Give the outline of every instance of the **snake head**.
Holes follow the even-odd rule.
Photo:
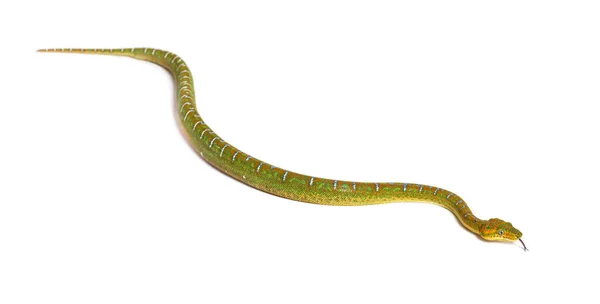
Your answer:
[[[500,219],[496,218],[492,218],[487,221],[483,222],[479,232],[480,232],[480,236],[486,240],[493,241],[515,241],[521,239],[522,233],[518,229],[514,228],[510,222],[506,222]]]

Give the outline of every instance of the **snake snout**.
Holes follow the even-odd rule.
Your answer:
[[[522,236],[522,233],[517,229],[513,227],[510,228],[511,233],[517,237],[519,240]]]

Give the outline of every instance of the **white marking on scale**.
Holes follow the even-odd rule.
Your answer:
[[[434,195],[437,195],[437,193],[439,190],[439,188],[436,188],[435,192],[434,190]]]
[[[256,170],[257,174],[259,172],[261,167],[263,163],[262,161],[258,166]]]
[[[403,192],[406,192],[407,188],[407,183],[404,183],[403,190]]]
[[[200,138],[201,140],[203,137],[204,133],[208,131],[209,129],[208,128],[206,129],[201,133]]]
[[[334,191],[337,187],[337,182],[339,181],[335,180],[333,186]]]
[[[376,188],[377,193],[379,190],[379,184],[377,183],[375,184]]]
[[[164,56],[165,60],[167,57],[170,53],[171,52],[166,52]]]
[[[419,193],[423,193],[422,192],[424,185],[421,185],[419,191]]]
[[[248,161],[253,158],[250,156],[248,156],[245,161]]]
[[[453,194],[451,192],[447,197],[448,200]]]
[[[188,111],[184,117],[183,121],[185,122],[189,114],[195,110],[192,109]]]
[[[187,105],[191,105],[191,103],[189,102],[187,102],[183,104],[182,105],[180,109],[180,112],[183,113],[184,107]]]
[[[455,205],[457,205],[463,202],[463,200],[459,200]]]
[[[150,54],[154,56],[156,51],[156,49],[153,49],[152,53]]]
[[[309,184],[309,186],[312,186],[314,181],[314,177],[311,177]]]
[[[213,146],[214,142],[218,139],[220,139],[218,136],[214,138],[213,139],[210,144],[209,147],[210,148]]]
[[[353,190],[356,191],[356,184],[357,183],[353,182]]]
[[[238,156],[239,151],[238,151],[233,155],[232,160],[232,162],[234,162],[236,158],[237,154]]]
[[[283,176],[282,182],[283,181],[285,181],[288,173],[288,171],[286,171]]]
[[[225,144],[222,149],[220,155],[220,157],[222,157],[225,150],[229,145],[227,144]]]
[[[193,127],[193,131],[195,131],[195,130],[197,126],[197,125],[202,123],[202,121],[199,121],[195,123]]]
[[[144,51],[144,53],[147,53],[148,48],[145,48]]]

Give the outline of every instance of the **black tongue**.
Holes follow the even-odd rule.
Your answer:
[[[523,241],[519,238],[519,240],[522,244],[524,248],[524,251],[528,251],[528,250]]]

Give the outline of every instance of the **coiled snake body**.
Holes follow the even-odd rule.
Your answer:
[[[522,233],[507,222],[496,218],[482,220],[473,215],[466,203],[457,195],[447,190],[431,186],[409,183],[366,183],[327,179],[309,176],[281,169],[248,155],[221,139],[203,120],[196,109],[194,87],[190,69],[180,57],[170,52],[151,48],[129,48],[125,49],[45,49],[40,52],[60,52],[127,56],[159,64],[171,72],[177,80],[177,105],[181,122],[194,147],[205,160],[226,174],[252,187],[274,195],[298,201],[326,205],[349,206],[379,204],[395,202],[427,202],[441,206],[449,210],[455,215],[465,228],[486,240],[495,241],[521,241],[525,250],[527,249],[521,239]]]

